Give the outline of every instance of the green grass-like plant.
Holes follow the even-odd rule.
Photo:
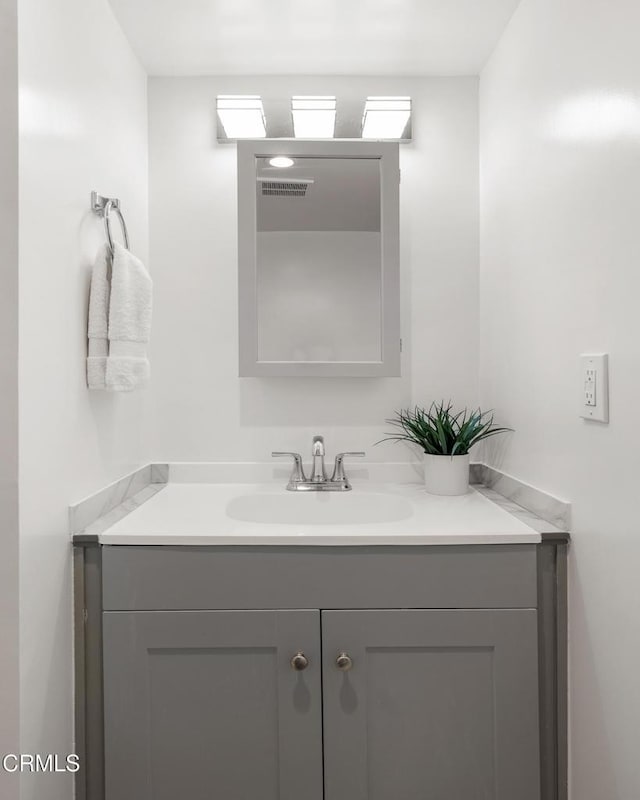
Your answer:
[[[494,426],[492,412],[483,412],[479,409],[471,411],[465,409],[454,413],[452,402],[434,402],[428,410],[418,406],[413,409],[403,409],[395,412],[395,417],[385,420],[397,430],[390,433],[376,444],[387,441],[406,441],[419,446],[426,454],[455,456],[468,454],[472,446],[492,436],[514,430],[510,428]]]

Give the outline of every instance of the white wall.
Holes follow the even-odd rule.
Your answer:
[[[90,190],[121,197],[135,251],[147,258],[147,133],[146,78],[113,17],[106,0],[59,0],[47,3],[21,0],[19,9],[20,131],[20,438],[21,715],[23,753],[66,753],[72,750],[72,653],[70,549],[67,526],[67,505],[137,466],[144,457],[140,433],[146,395],[118,396],[87,392],[85,376],[87,296],[91,262],[104,235],[101,221],[89,212]],[[71,776],[43,775],[23,779],[22,800],[70,800]]]
[[[572,800],[636,800],[640,795],[640,760],[637,753],[640,721],[640,588],[640,536],[637,508],[638,449],[637,400],[640,393],[640,330],[638,319],[640,284],[640,60],[638,53],[640,4],[630,0],[524,0],[481,77],[481,401],[498,409],[502,420],[517,430],[496,463],[508,472],[572,501],[574,510],[570,599]],[[611,424],[603,426],[578,419],[580,352],[610,352]]]
[[[153,391],[148,422],[152,458],[175,460],[266,460],[272,449],[306,449],[313,433],[325,433],[330,453],[340,448],[364,449],[376,460],[401,460],[406,454],[390,445],[371,448],[384,429],[384,419],[401,405],[450,397],[461,403],[477,403],[478,208],[477,79],[290,78],[151,78],[149,86],[150,122],[150,237],[155,289],[155,318],[151,350]],[[403,294],[403,377],[399,379],[239,379],[237,347],[237,246],[236,147],[215,142],[215,97],[227,93],[260,93],[265,97],[298,94],[411,94],[414,102],[414,144],[401,147],[401,254]]]
[[[17,7],[16,0],[0,0],[0,287],[0,444],[0,754],[19,752],[19,616],[18,593],[18,360],[18,136]],[[0,796],[5,800],[18,798],[18,778],[0,770]]]

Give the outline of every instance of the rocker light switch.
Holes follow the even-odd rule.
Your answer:
[[[605,354],[581,355],[581,383],[582,391],[580,416],[585,419],[607,423],[609,419],[608,414],[608,356]]]

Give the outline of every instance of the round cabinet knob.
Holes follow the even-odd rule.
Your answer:
[[[338,669],[344,672],[348,671],[353,667],[353,662],[350,656],[346,653],[342,651],[337,657],[335,662]]]
[[[301,671],[305,670],[309,666],[309,662],[308,658],[302,652],[298,652],[291,658],[290,663],[291,667],[296,671]]]

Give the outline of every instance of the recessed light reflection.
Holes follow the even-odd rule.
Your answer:
[[[277,156],[270,159],[269,162],[270,165],[277,168],[286,168],[290,167],[294,165],[294,160],[288,157],[284,156]]]

